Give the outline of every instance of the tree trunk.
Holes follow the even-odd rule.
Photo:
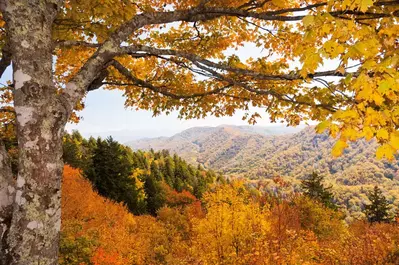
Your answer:
[[[1,8],[6,24],[12,55],[14,82],[14,105],[16,113],[19,156],[18,175],[15,188],[15,197],[11,225],[8,237],[8,249],[2,249],[2,252],[8,252],[11,256],[10,265],[45,265],[58,263],[59,232],[61,223],[60,188],[63,167],[62,160],[62,133],[70,112],[60,99],[53,81],[52,70],[52,52],[53,48],[51,36],[52,25],[61,1],[51,0],[7,0],[1,2]]]
[[[58,256],[58,248],[59,234],[61,222],[61,206],[60,202],[61,196],[61,182],[63,163],[62,165],[61,126],[55,123],[54,118],[51,114],[42,117],[41,113],[51,113],[51,109],[42,107],[32,109],[32,115],[34,122],[21,126],[18,130],[18,135],[20,155],[19,160],[19,169],[16,186],[16,193],[11,226],[8,241],[13,261],[9,264],[57,264]],[[21,124],[21,118],[17,120]]]
[[[13,178],[11,168],[10,162],[4,145],[0,140],[0,250],[8,248],[7,239],[11,223],[12,211],[12,207],[15,191]],[[6,265],[10,263],[9,257],[6,252],[0,251],[0,265]]]

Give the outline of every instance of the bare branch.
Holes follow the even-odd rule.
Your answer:
[[[188,53],[186,52],[168,49],[159,49],[147,46],[141,45],[134,45],[136,46],[120,47],[121,54],[128,54],[133,53],[144,52],[155,56],[159,56],[166,55],[179,57],[184,58],[194,63],[198,63],[218,70],[222,70],[250,77],[259,80],[268,80],[275,81],[284,80],[286,81],[301,80],[305,79],[298,73],[286,74],[265,74],[261,73],[251,70],[247,69],[235,68],[222,63],[217,63],[200,57],[194,54]],[[307,78],[321,77],[326,76],[334,76],[343,77],[350,74],[356,75],[356,72],[351,72],[341,73],[334,70],[330,70],[328,71],[323,71],[314,73],[307,76]]]
[[[120,84],[116,83],[105,83],[108,84],[126,86],[132,85],[146,88],[152,91],[174,99],[187,99],[201,97],[219,93],[232,86],[230,85],[224,86],[220,88],[200,93],[193,93],[189,95],[177,94],[173,93],[169,91],[165,90],[165,88],[157,87],[145,81],[140,79],[135,76],[126,68],[121,64],[117,61],[115,59],[112,63],[113,68],[114,67],[124,76],[130,81],[134,83],[131,84],[121,83]]]
[[[101,46],[101,44],[97,43],[91,43],[83,41],[69,40],[60,40],[55,42],[55,47],[68,47],[81,46],[91,48],[97,48]]]

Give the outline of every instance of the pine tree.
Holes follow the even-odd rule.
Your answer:
[[[153,160],[150,165],[150,169],[151,175],[154,179],[158,181],[162,180],[162,176],[160,171],[159,168],[158,164]]]
[[[147,212],[155,216],[159,208],[160,209],[165,203],[165,197],[164,192],[159,182],[151,175],[150,175],[146,177],[144,185],[144,189],[147,196],[146,200],[147,204]]]
[[[365,213],[367,218],[370,223],[381,222],[389,222],[393,219],[390,215],[389,211],[391,208],[388,201],[384,195],[383,194],[381,189],[377,186],[375,186],[373,190],[373,191],[368,194],[368,199],[370,200],[371,204],[365,205]]]
[[[333,195],[331,191],[332,187],[331,186],[327,187],[325,187],[323,183],[324,179],[324,177],[320,175],[315,172],[313,172],[309,177],[301,181],[301,187],[303,190],[305,195],[312,199],[319,201],[327,207],[332,209],[336,209],[337,207],[334,203],[334,199]]]
[[[69,165],[74,168],[81,168],[81,158],[79,148],[77,141],[74,140],[72,135],[66,134],[64,138],[63,145],[63,159],[64,163]]]
[[[121,145],[110,137],[104,141],[99,138],[97,141],[97,147],[94,151],[92,159],[93,163],[91,167],[85,171],[85,176],[89,179],[100,194],[118,202],[124,202],[132,213],[142,213],[142,208],[143,208],[138,199],[139,191],[136,186],[135,181],[131,176],[132,172],[132,157],[131,150]]]

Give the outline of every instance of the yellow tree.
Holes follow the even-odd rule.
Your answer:
[[[0,75],[11,64],[13,75],[10,87],[12,91],[19,153],[18,176],[15,185],[9,173],[1,173],[0,186],[2,202],[0,206],[1,228],[1,262],[7,264],[54,264],[57,260],[60,219],[60,182],[62,174],[61,145],[64,126],[72,116],[73,110],[88,92],[104,86],[110,89],[124,89],[127,106],[151,110],[156,114],[178,110],[182,118],[194,118],[209,115],[233,115],[236,109],[248,110],[246,117],[252,123],[260,114],[249,114],[249,106],[264,106],[273,121],[285,120],[293,126],[303,120],[321,120],[318,130],[328,129],[332,136],[341,135],[332,153],[339,155],[348,143],[360,137],[375,138],[382,144],[377,153],[379,157],[392,158],[399,147],[399,136],[397,130],[399,111],[398,106],[398,0],[309,0],[186,0],[120,0],[116,1],[104,0],[0,0],[0,8],[2,16],[0,36],[2,53],[0,64]],[[243,61],[231,52],[248,43],[258,46],[261,50],[258,57]],[[1,147],[1,172],[8,172],[5,153]],[[1,115],[11,112],[9,108],[2,108]]]
[[[205,217],[193,220],[194,239],[193,240],[193,253],[197,263],[204,264],[250,264],[262,254],[264,245],[262,244],[262,240],[270,229],[270,222],[266,220],[267,214],[266,207],[262,206],[252,199],[242,183],[234,183],[231,185],[224,185],[216,187],[214,191],[204,194],[204,201],[207,213]]]

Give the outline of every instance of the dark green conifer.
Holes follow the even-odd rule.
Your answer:
[[[319,201],[327,207],[332,209],[336,209],[337,207],[334,202],[334,197],[331,191],[332,187],[331,186],[327,187],[325,187],[323,183],[324,179],[325,178],[321,175],[320,175],[315,172],[313,172],[309,177],[301,181],[301,187],[303,190],[305,195],[312,199]]]
[[[381,189],[377,186],[375,186],[373,190],[369,193],[368,194],[368,199],[370,200],[370,204],[366,205],[365,206],[365,213],[367,218],[370,223],[381,222],[391,222],[393,218],[391,217],[389,212],[391,208],[390,204],[386,198],[383,194]]]

